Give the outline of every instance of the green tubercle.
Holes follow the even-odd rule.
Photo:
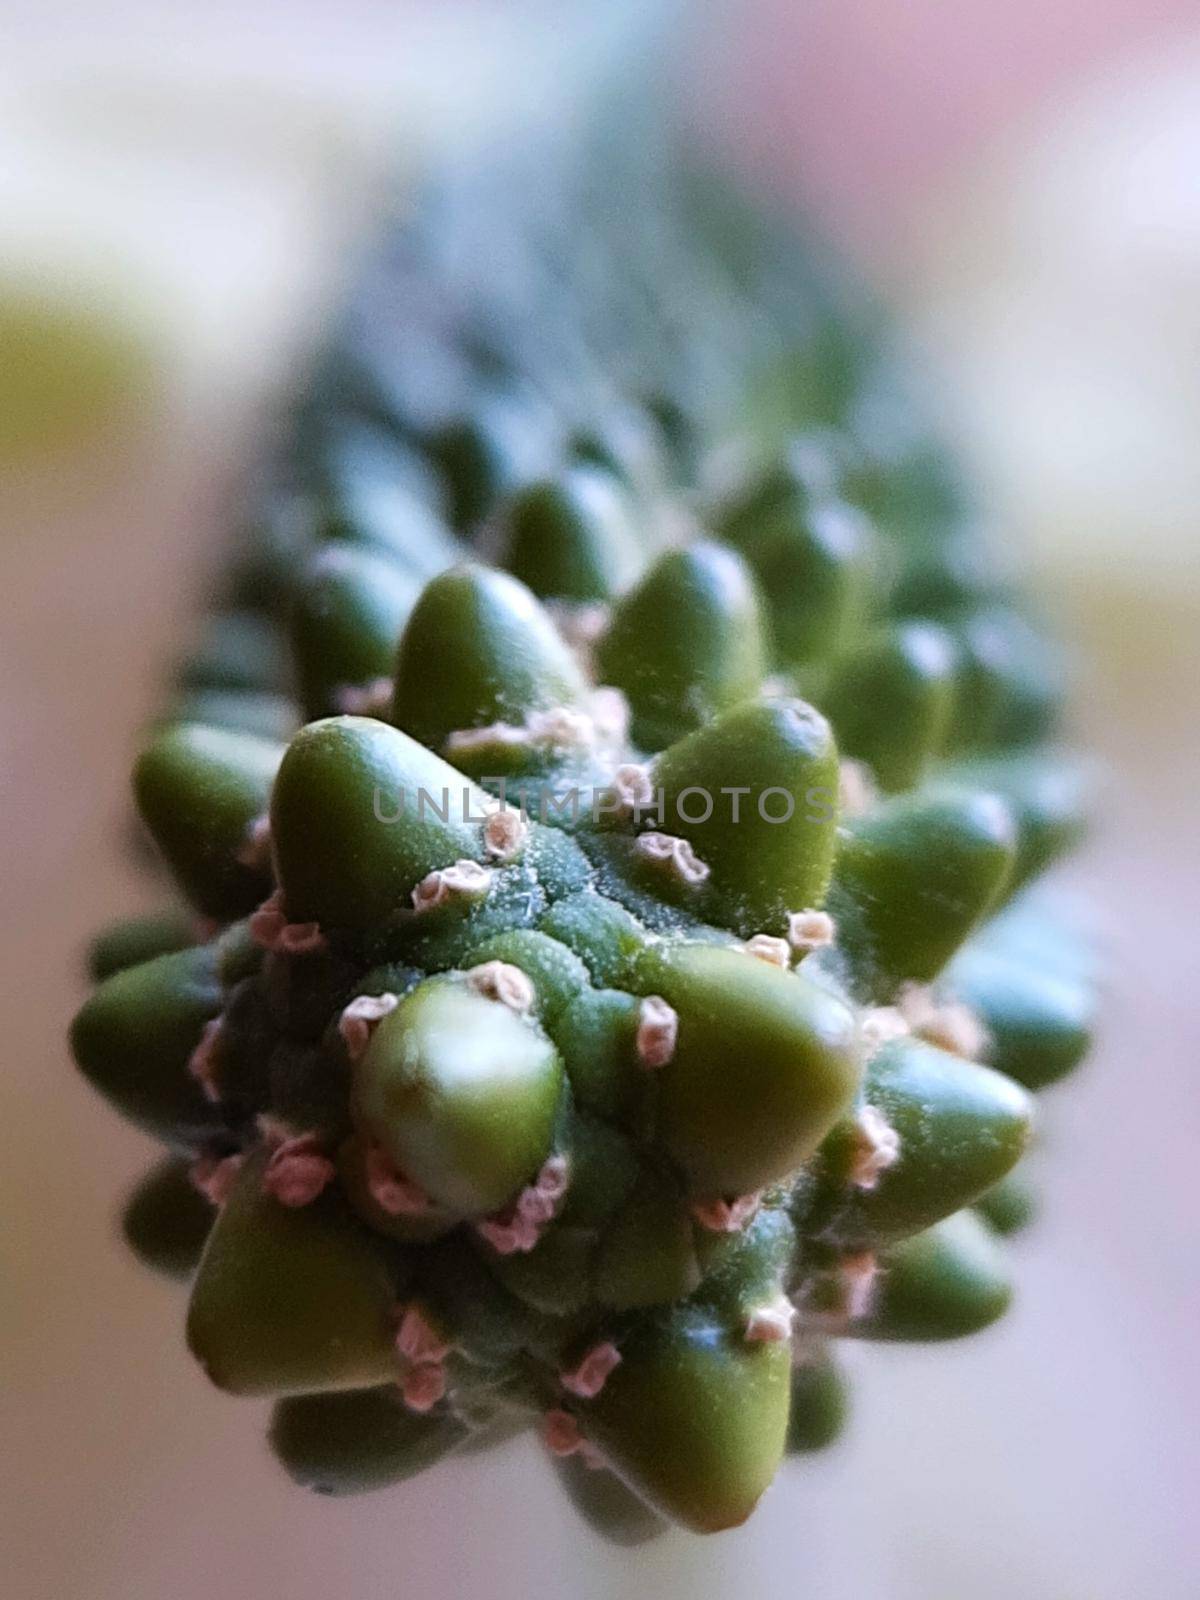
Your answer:
[[[187,1334],[190,1350],[216,1386],[238,1395],[278,1395],[359,1387],[384,1381],[396,1374],[395,1318],[399,1273],[392,1247],[362,1227],[332,1191],[297,1209],[286,1206],[263,1189],[265,1158],[256,1154],[245,1163],[212,1231],[200,1263],[188,1311]]]
[[[663,791],[662,831],[686,839],[706,873],[703,882],[704,905],[709,919],[747,937],[759,932],[783,937],[790,913],[821,905],[830,879],[836,841],[838,782],[838,754],[829,724],[811,707],[795,698],[753,699],[728,711],[664,751],[652,768],[653,785]]]
[[[264,898],[270,883],[266,845],[254,835],[254,825],[264,816],[283,748],[252,735],[192,724],[177,724],[161,732],[139,758],[133,779],[138,809],[187,898],[204,914],[224,921],[245,914]]]
[[[569,468],[557,477],[539,480],[518,491],[504,512],[502,530],[506,568],[540,597],[578,603],[603,601],[625,588],[637,571],[642,557],[634,528],[634,509],[624,488],[610,472],[584,464]]]
[[[466,981],[447,977],[427,980],[380,1023],[354,1073],[354,1115],[359,1128],[381,1144],[400,1171],[420,1185],[436,1203],[462,1216],[480,1216],[503,1207],[534,1177],[547,1154],[562,1080],[562,1064],[557,1052],[533,1017],[471,988]]]
[[[388,1488],[427,1469],[457,1448],[468,1437],[465,1425],[447,1411],[421,1415],[407,1408],[398,1385],[394,1383],[342,1392],[298,1395],[278,1402],[273,1410],[269,1437],[272,1450],[294,1482],[323,1495],[342,1496]]]
[[[837,997],[798,974],[785,972],[744,952],[712,946],[665,944],[649,951],[639,970],[639,985],[645,994],[662,997],[677,1016],[677,1035],[668,1059],[657,1070],[657,1138],[685,1174],[691,1193],[706,1199],[747,1195],[789,1175],[811,1155],[855,1092],[860,1071],[852,1012]]]
[[[453,567],[425,587],[406,625],[398,650],[392,716],[396,724],[416,740],[479,777],[535,770],[554,743],[554,729],[548,725],[541,736],[533,717],[578,707],[587,691],[579,668],[542,606],[523,584],[503,573],[475,565]],[[478,731],[497,727],[507,731],[489,741]],[[532,742],[519,742],[523,732]]]
[[[285,753],[271,799],[271,837],[277,875],[290,921],[357,933],[413,912],[413,891],[431,871],[482,857],[481,829],[487,798],[453,768],[402,732],[370,718],[342,716],[311,723],[297,734]]]
[[[699,541],[663,554],[633,590],[618,601],[609,627],[597,645],[596,663],[599,679],[622,690],[631,706],[633,743],[653,751],[706,724],[713,716],[755,693],[765,673],[765,649],[758,600],[750,573],[733,550],[711,542]]]
[[[774,1475],[784,1451],[788,1418],[790,1353],[786,1344],[748,1343],[701,1314],[682,1309],[640,1325],[621,1350],[622,1359],[582,1418],[585,1435],[639,1495],[670,1519],[702,1534],[741,1525],[749,1516]]]

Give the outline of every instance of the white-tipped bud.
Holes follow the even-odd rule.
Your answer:
[[[984,1055],[990,1043],[988,1031],[976,1013],[967,1004],[951,999],[937,1000],[929,988],[916,984],[906,986],[899,998],[898,1007],[912,1032],[930,1044],[969,1060],[978,1060]]]
[[[595,743],[596,731],[593,719],[587,713],[568,707],[556,707],[531,713],[526,721],[531,743],[550,750],[565,751],[586,747]]]
[[[748,1315],[743,1334],[747,1341],[768,1343],[785,1342],[790,1338],[796,1314],[795,1307],[785,1295],[781,1294],[774,1299],[752,1309]]]
[[[269,863],[271,840],[269,818],[264,815],[253,820],[247,828],[245,840],[237,852],[237,860],[243,865],[254,870],[264,869]]]
[[[529,1214],[530,1208],[522,1211],[518,1205],[500,1217],[484,1218],[475,1223],[475,1232],[500,1255],[525,1254],[533,1250],[540,1240],[544,1222]]]
[[[283,908],[282,893],[278,888],[250,916],[248,925],[250,934],[255,943],[268,950],[273,950],[276,946],[280,933],[287,923],[287,918]]]
[[[546,1413],[542,1426],[543,1441],[552,1454],[561,1457],[568,1457],[580,1451],[583,1446],[583,1437],[576,1418],[565,1410],[557,1408]]]
[[[578,652],[586,654],[607,629],[611,615],[610,607],[600,602],[591,602],[580,604],[557,601],[546,602],[546,606],[565,642]]]
[[[193,1186],[216,1207],[222,1207],[231,1193],[245,1160],[245,1153],[236,1153],[223,1158],[201,1157],[189,1167],[189,1178]]]
[[[475,1222],[475,1231],[499,1254],[529,1253],[538,1244],[545,1228],[553,1219],[569,1186],[570,1166],[566,1156],[555,1155],[544,1162],[533,1184],[526,1186],[511,1205],[502,1212]]]
[[[864,1047],[865,1058],[869,1059],[887,1043],[910,1034],[911,1030],[907,1021],[896,1007],[887,1006],[869,1009],[863,1016],[860,1032]]]
[[[640,1065],[649,1070],[656,1070],[666,1065],[673,1058],[678,1038],[678,1014],[662,996],[652,995],[642,999],[639,1005],[636,1039],[636,1051]]]
[[[620,1363],[622,1358],[615,1344],[610,1341],[605,1341],[591,1348],[573,1369],[560,1374],[560,1380],[564,1388],[581,1399],[593,1399],[601,1392],[610,1374]]]
[[[527,826],[519,811],[506,807],[490,814],[483,825],[483,840],[485,851],[490,858],[499,862],[509,862],[519,854],[527,836]]]
[[[863,1251],[843,1258],[839,1265],[839,1276],[842,1295],[842,1313],[846,1321],[858,1320],[867,1314],[871,1308],[878,1271],[878,1261],[873,1251]]]
[[[386,992],[378,995],[361,995],[350,1001],[343,1010],[338,1021],[338,1032],[344,1042],[350,1061],[357,1061],[364,1054],[374,1029],[382,1019],[396,1009],[399,1002],[395,994]]]
[[[876,1107],[868,1104],[861,1107],[854,1120],[853,1144],[850,1161],[849,1180],[854,1187],[864,1191],[872,1191],[877,1185],[880,1177],[900,1158],[901,1142],[899,1135]]]
[[[489,999],[499,1002],[515,1012],[526,1013],[532,1009],[536,1001],[536,990],[529,976],[517,966],[497,959],[479,965],[466,971],[466,984],[475,992]]]
[[[817,949],[832,945],[836,936],[836,928],[832,918],[825,912],[812,909],[805,909],[787,914],[787,944],[801,958]]]
[[[312,921],[304,923],[287,923],[279,932],[275,947],[278,952],[297,955],[314,953],[323,950],[326,946],[326,941],[317,922]]]
[[[747,940],[744,947],[747,953],[766,963],[786,970],[790,967],[792,948],[787,939],[760,933]]]
[[[252,939],[260,946],[270,951],[288,954],[306,954],[325,949],[326,941],[317,922],[289,923],[284,910],[281,891],[277,890],[249,918],[249,929]]]
[[[686,839],[656,831],[640,834],[634,842],[635,854],[668,872],[680,882],[690,887],[695,887],[705,882],[710,875],[710,867],[696,856],[691,845]]]
[[[460,860],[450,866],[432,871],[423,878],[412,891],[412,904],[417,913],[429,912],[454,900],[470,900],[482,898],[488,891],[492,878],[492,872],[474,861]]]
[[[623,745],[627,742],[630,720],[630,709],[625,695],[616,687],[605,685],[595,689],[590,696],[588,704],[593,732],[593,741],[599,745]]]
[[[274,1150],[263,1173],[262,1186],[264,1191],[289,1208],[299,1208],[314,1202],[336,1176],[336,1169],[333,1163],[322,1151],[319,1138],[315,1133],[305,1133],[286,1140]]]
[[[653,781],[648,767],[632,763],[626,763],[617,767],[609,786],[613,797],[613,814],[626,820],[640,811],[651,807],[654,797]]]
[[[429,1197],[419,1185],[399,1172],[379,1144],[370,1144],[365,1153],[365,1177],[368,1193],[381,1210],[392,1216],[418,1216],[428,1212],[430,1205]]]
[[[528,747],[533,742],[529,730],[523,726],[497,722],[476,728],[453,730],[446,738],[443,744],[443,753],[448,756],[458,753],[470,753],[493,749],[502,750]]]

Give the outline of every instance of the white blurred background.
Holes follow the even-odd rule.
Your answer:
[[[1200,694],[1200,16],[1187,0],[907,0],[582,5],[562,0],[330,0],[26,5],[0,0],[0,1014],[5,1042],[0,1199],[4,1584],[20,1600],[195,1600],[269,1593],[300,1600],[614,1597],[652,1592],[850,1600],[1190,1600],[1200,1592],[1197,1327],[1196,839]],[[287,1488],[259,1444],[262,1416],[210,1392],[182,1349],[179,1293],[150,1280],[114,1243],[111,1217],[147,1151],[73,1080],[61,1036],[81,993],[76,954],[99,921],[147,893],[115,848],[131,742],[213,555],[223,497],[292,361],[332,303],[384,186],[449,143],[489,142],[509,119],[552,118],[580,98],[579,82],[663,28],[688,82],[691,120],[759,183],[813,209],[927,345],[949,428],[989,489],[998,528],[1081,652],[1078,731],[1110,764],[1102,826],[1072,878],[1108,931],[1112,975],[1102,1047],[1084,1075],[1049,1106],[1044,1221],[1018,1248],[1021,1295],[1015,1315],[980,1340],[937,1351],[864,1352],[851,1437],[829,1457],[786,1470],[747,1529],[703,1544],[678,1536],[634,1559],[609,1556],[578,1530],[532,1450],[457,1465],[390,1496],[330,1505]]]

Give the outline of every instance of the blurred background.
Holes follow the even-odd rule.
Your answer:
[[[1200,1429],[1195,908],[1200,901],[1194,814],[1200,783],[1200,16],[1187,0],[906,0],[583,5],[561,0],[238,0],[195,6],[0,0],[0,884],[3,890],[0,1298],[4,1588],[20,1600],[150,1600],[280,1593],[292,1600],[685,1593],[893,1600],[1188,1600],[1200,1591],[1195,1507]],[[941,421],[983,484],[1004,539],[1077,651],[1076,731],[1108,764],[1100,826],[1068,880],[1106,932],[1110,977],[1101,1049],[1067,1093],[1049,1101],[1044,1218],[1019,1249],[1020,1300],[1010,1319],[962,1347],[863,1353],[850,1439],[809,1466],[788,1466],[748,1528],[702,1545],[677,1535],[634,1559],[604,1553],[564,1514],[548,1470],[528,1446],[421,1479],[399,1494],[332,1506],[289,1489],[266,1457],[257,1408],[213,1395],[183,1350],[179,1293],[151,1278],[113,1241],[113,1214],[147,1152],[73,1077],[62,1036],[83,991],[78,952],[98,923],[149,894],[118,848],[130,749],[214,558],[227,496],[265,429],[274,396],[344,290],[383,196],[449,148],[485,147],[513,124],[568,114],[595,78],[665,37],[693,128],[757,185],[814,215],[922,344]]]

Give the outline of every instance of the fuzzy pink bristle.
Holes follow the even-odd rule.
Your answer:
[[[350,1061],[357,1061],[365,1051],[375,1027],[379,1021],[396,1009],[399,1002],[395,994],[387,992],[377,995],[361,995],[350,1001],[341,1012],[338,1022],[338,1031],[345,1044]]]
[[[282,892],[278,889],[250,915],[248,926],[252,939],[265,949],[272,950],[276,947],[281,931],[287,924],[287,918],[283,908]]]
[[[690,1207],[693,1218],[706,1229],[714,1232],[729,1233],[741,1231],[757,1212],[761,1201],[761,1193],[756,1193],[727,1200],[722,1198],[704,1201],[693,1201]]]
[[[397,1170],[384,1150],[377,1144],[371,1144],[366,1150],[364,1164],[366,1186],[371,1197],[381,1210],[392,1216],[419,1216],[428,1211],[430,1206],[429,1197],[420,1186]]]
[[[519,811],[505,807],[488,816],[483,826],[483,841],[486,852],[490,858],[502,862],[509,862],[519,853],[527,834],[527,826]]]
[[[610,1374],[620,1363],[622,1358],[615,1344],[610,1341],[605,1341],[591,1348],[574,1368],[560,1374],[560,1380],[564,1388],[581,1399],[593,1399],[601,1392]]]
[[[408,1361],[415,1364],[443,1362],[453,1347],[430,1322],[418,1304],[412,1303],[405,1309],[401,1319],[396,1339],[397,1351]]]
[[[659,1070],[673,1059],[678,1039],[678,1014],[662,996],[652,995],[642,999],[639,1005],[635,1047],[639,1062],[646,1070]]]
[[[696,856],[690,842],[683,838],[656,831],[651,831],[639,835],[634,842],[635,854],[665,869],[680,882],[694,888],[705,882],[710,876],[710,867]]]
[[[313,1133],[305,1133],[283,1141],[273,1152],[263,1173],[263,1190],[288,1208],[298,1208],[312,1203],[336,1176],[335,1164],[322,1152],[319,1137]]]
[[[743,1333],[748,1342],[784,1342],[790,1338],[796,1313],[795,1308],[787,1297],[781,1294],[773,1300],[750,1310]]]
[[[877,1187],[880,1177],[899,1159],[901,1144],[899,1135],[875,1106],[868,1104],[861,1107],[855,1117],[849,1179],[852,1185],[861,1190],[869,1192]]]
[[[536,992],[533,983],[525,972],[515,965],[494,959],[466,971],[466,982],[473,991],[489,999],[495,1000],[517,1013],[526,1013],[532,1009],[536,1000]]]
[[[334,691],[333,698],[340,712],[350,715],[371,716],[386,712],[390,708],[393,692],[393,682],[389,677],[382,676],[362,683],[342,685]]]
[[[577,1420],[572,1414],[560,1408],[556,1408],[547,1412],[543,1418],[542,1431],[543,1441],[552,1454],[561,1457],[568,1457],[580,1451],[583,1444],[583,1437]]]
[[[218,1064],[217,1055],[220,1038],[224,1027],[223,1017],[218,1016],[205,1024],[200,1040],[188,1060],[188,1071],[199,1083],[206,1099],[215,1104],[221,1098],[217,1074]]]
[[[223,1206],[230,1194],[245,1160],[244,1154],[236,1153],[222,1158],[202,1157],[196,1160],[189,1169],[189,1177],[194,1187],[216,1207]]]
[[[836,936],[836,928],[832,919],[827,913],[812,909],[806,909],[788,913],[786,940],[791,949],[802,957],[833,943]]]
[[[469,899],[480,898],[488,892],[493,874],[490,870],[473,861],[464,858],[445,868],[432,870],[413,889],[411,898],[414,910],[418,913],[431,911],[454,899]]]
[[[256,871],[269,865],[271,840],[269,818],[265,815],[258,817],[251,822],[247,829],[244,841],[237,853],[237,860],[243,865]]]
[[[448,1383],[444,1366],[436,1362],[426,1362],[412,1367],[403,1377],[401,1387],[404,1402],[409,1409],[420,1414],[428,1413],[445,1395]]]
[[[878,1272],[877,1258],[873,1252],[863,1251],[844,1257],[838,1266],[843,1295],[843,1314],[848,1321],[856,1320],[866,1315],[870,1308]]]

